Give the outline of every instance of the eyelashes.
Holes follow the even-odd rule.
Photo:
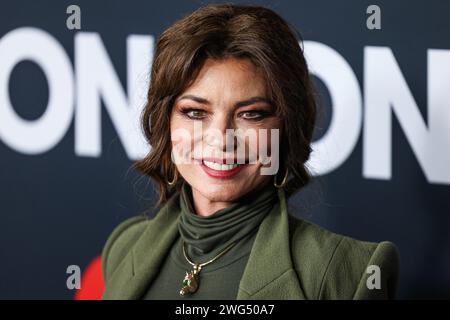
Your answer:
[[[258,121],[267,118],[270,114],[271,113],[265,110],[248,110],[250,111],[245,111],[238,114],[243,118],[247,120]]]
[[[206,111],[201,109],[191,108],[180,108],[180,113],[181,111],[182,115],[190,119],[195,120],[200,120],[206,117]]]
[[[242,119],[250,121],[260,121],[272,115],[272,113],[266,110],[260,109],[255,110],[250,110],[241,112],[237,115]],[[181,107],[180,112],[183,116],[191,120],[200,120],[204,119],[208,116],[208,112],[205,110],[197,108],[185,107]]]

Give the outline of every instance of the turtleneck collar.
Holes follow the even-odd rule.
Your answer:
[[[266,215],[270,211],[277,199],[277,189],[270,183],[259,190],[248,193],[234,202],[228,207],[218,210],[208,217],[203,217],[196,214],[193,205],[192,190],[189,184],[185,182],[181,188],[180,197],[180,204],[181,212],[178,227],[182,240],[186,241],[188,253],[192,256],[201,256],[215,254],[219,252],[231,243],[239,240],[255,232]]]

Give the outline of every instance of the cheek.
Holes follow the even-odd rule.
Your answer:
[[[256,123],[241,123],[243,124],[237,128],[244,132],[251,131],[256,137],[258,144],[263,144],[265,141],[269,147],[273,139],[273,143],[279,143],[278,138],[281,134],[281,130],[282,122],[279,118],[272,117],[262,122]]]
[[[272,146],[279,147],[280,145],[280,130],[278,129],[272,129],[267,131],[267,136],[265,139],[269,153],[270,153]]]
[[[200,166],[193,163],[187,163],[185,164],[180,164],[176,166],[178,170],[185,180],[192,183],[198,179],[200,175],[200,171],[198,170],[201,170]]]
[[[246,137],[242,138],[241,141],[245,140],[246,150],[253,150],[252,153],[257,153],[253,155],[258,158],[266,156],[272,156],[272,147],[275,153],[278,148],[280,143],[279,135],[280,137],[280,130],[276,128],[270,129],[265,128],[257,129],[252,129],[250,129],[255,133],[252,133],[253,138]]]
[[[266,145],[267,155],[272,156],[279,156],[276,154],[272,155],[272,151],[276,152],[277,154],[281,143],[280,139],[281,135],[281,124],[279,120],[275,120],[270,124],[270,129],[269,127],[266,131],[266,135],[263,135],[262,138]],[[272,146],[275,149],[275,150],[272,150]]]
[[[191,156],[192,144],[193,130],[188,126],[184,125],[178,121],[172,121],[171,124],[171,131],[170,131],[172,151],[172,157],[176,164],[182,164],[189,160]]]

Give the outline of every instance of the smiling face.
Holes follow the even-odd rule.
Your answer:
[[[220,202],[224,203],[233,201],[253,190],[261,188],[267,183],[271,183],[273,175],[262,175],[260,169],[263,164],[260,158],[251,158],[251,150],[257,150],[262,143],[268,148],[266,152],[270,155],[271,138],[270,129],[279,129],[281,121],[275,114],[275,108],[267,97],[266,84],[262,73],[248,59],[231,59],[217,60],[207,59],[193,84],[177,97],[172,110],[170,121],[170,126],[172,141],[172,149],[193,150],[185,156],[190,160],[183,163],[176,162],[177,170],[192,188],[194,201]],[[240,140],[245,147],[246,153],[238,152],[237,141],[233,139],[226,139],[226,129],[240,129],[246,133],[247,139]],[[266,129],[268,135],[260,137],[258,129]],[[233,159],[235,164],[224,165],[227,159]],[[255,133],[254,138],[248,138],[250,131]],[[234,149],[226,145],[234,142]],[[248,162],[242,164],[243,158]],[[200,135],[198,129],[201,125]],[[263,166],[269,167],[270,163]]]

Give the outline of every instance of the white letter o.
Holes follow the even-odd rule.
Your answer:
[[[24,27],[13,30],[0,39],[0,139],[10,147],[19,152],[27,154],[37,154],[45,152],[51,149],[62,139],[69,127],[73,116],[74,107],[73,100],[74,95],[73,88],[73,73],[71,63],[63,47],[49,33],[35,28]],[[14,110],[9,95],[8,87],[11,73],[16,64],[23,60],[30,60],[36,63],[43,71],[46,76],[49,87],[49,95],[48,104],[44,113],[39,119],[31,121],[20,118]]]

